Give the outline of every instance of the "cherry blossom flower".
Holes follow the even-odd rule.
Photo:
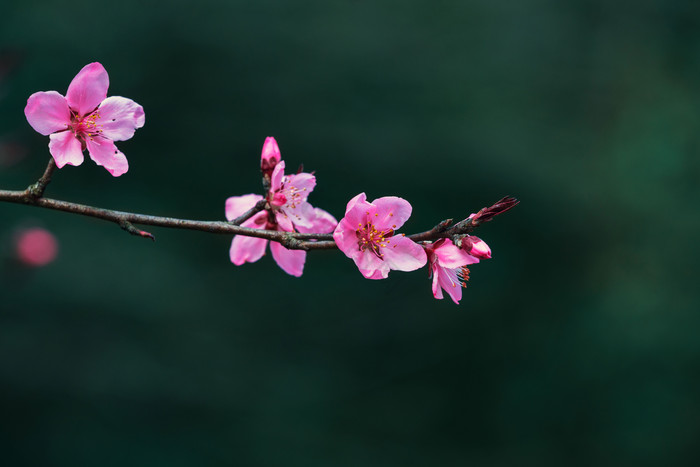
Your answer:
[[[231,197],[226,200],[226,217],[230,221],[241,215],[253,207],[258,202],[265,199],[267,208],[240,224],[245,227],[276,231],[310,233],[331,233],[338,223],[335,218],[324,210],[314,207],[306,200],[316,185],[316,180],[313,174],[302,172],[285,176],[285,162],[281,160],[281,155],[275,138],[267,137],[263,146],[261,157],[261,168],[268,191],[265,197],[253,194]],[[237,235],[233,239],[230,250],[230,260],[237,265],[258,261],[265,253],[268,240],[260,238]],[[300,250],[289,250],[279,243],[272,241],[269,246],[274,259],[281,268],[289,274],[298,277],[302,275],[307,252]]]
[[[136,130],[144,125],[145,119],[143,108],[132,100],[117,96],[106,97],[109,84],[108,74],[100,63],[95,62],[85,66],[74,78],[69,86],[65,97],[56,91],[36,92],[29,97],[25,110],[25,115],[29,123],[37,132],[50,138],[49,150],[58,168],[68,165],[79,166],[84,160],[83,152],[86,148],[92,160],[106,169],[115,177],[124,174],[128,169],[128,163],[124,154],[117,149],[113,141],[122,141],[130,139]]]
[[[334,239],[340,250],[347,256],[353,260],[364,277],[370,279],[382,279],[387,278],[390,270],[413,271],[425,265],[427,261],[426,254],[422,247],[403,235],[395,235],[395,230],[401,227],[410,216],[413,209],[409,202],[399,197],[383,197],[367,203],[365,193],[360,193],[348,202],[345,216],[339,223],[333,234]]]
[[[268,239],[236,235],[233,239],[230,250],[230,258],[232,263],[239,266],[247,262],[251,263],[257,261],[264,255]],[[273,258],[280,267],[289,274],[298,277],[302,275],[307,253],[303,250],[289,250],[279,243],[271,240],[270,247]],[[264,209],[240,225],[249,228],[291,232],[295,231],[295,226],[284,212],[278,211],[271,213]],[[333,216],[321,209],[312,207],[310,221],[308,226],[298,226],[299,232],[316,233],[330,233],[338,223]],[[263,199],[261,195],[250,194],[241,196],[231,197],[226,200],[226,218],[230,221],[241,215],[251,208],[259,201]]]
[[[451,240],[442,238],[433,243],[427,243],[423,245],[428,257],[428,261],[432,278],[432,288],[433,294],[436,299],[443,299],[443,288],[457,305],[462,296],[462,288],[466,286],[466,282],[469,278],[469,270],[466,266],[470,264],[478,263],[479,259],[467,253],[454,245]]]
[[[28,266],[37,267],[44,266],[52,262],[56,257],[58,253],[58,242],[52,233],[45,229],[36,227],[24,230],[18,233],[15,242],[17,259]]]
[[[297,226],[306,227],[311,227],[314,217],[314,208],[306,200],[316,184],[315,176],[309,173],[301,173],[290,175],[284,175],[285,165],[285,161],[280,161],[276,165],[272,173],[270,190],[268,194],[268,201],[275,211],[282,214]]]

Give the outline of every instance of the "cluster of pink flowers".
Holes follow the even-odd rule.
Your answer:
[[[336,227],[337,221],[331,214],[319,208],[315,208],[306,200],[316,185],[316,180],[313,174],[302,172],[285,176],[285,163],[282,159],[277,142],[273,137],[268,137],[263,146],[261,158],[261,168],[269,186],[266,196],[266,208],[241,224],[243,227],[286,232],[319,233],[329,233]],[[230,250],[230,260],[236,265],[241,265],[247,262],[256,262],[265,254],[267,239],[237,235],[233,239]],[[302,250],[289,250],[278,242],[270,241],[270,249],[274,259],[281,269],[291,275],[298,277],[302,275],[307,253]],[[226,218],[231,221],[242,215],[264,198],[260,195],[249,194],[230,197],[226,200],[225,209]]]
[[[312,207],[306,199],[317,183],[314,175],[301,172],[294,175],[284,175],[285,163],[282,159],[276,140],[269,136],[263,146],[261,158],[261,171],[270,184],[266,197],[253,194],[231,197],[226,200],[226,217],[231,222],[264,199],[266,208],[243,223],[247,227],[288,232],[317,233],[333,232],[333,239],[340,250],[354,262],[363,276],[368,279],[386,279],[391,270],[413,271],[429,264],[433,285],[434,298],[443,299],[443,289],[458,304],[469,273],[467,265],[477,263],[482,259],[490,258],[491,251],[484,241],[472,236],[464,236],[460,241],[461,248],[444,238],[434,242],[417,243],[404,235],[395,233],[408,219],[412,212],[412,205],[403,198],[390,196],[368,201],[365,193],[360,193],[348,202],[345,215],[339,222],[324,210]],[[268,240],[238,235],[233,239],[230,251],[231,261],[237,265],[257,261],[264,255]],[[273,258],[285,272],[298,277],[302,275],[306,254],[303,250],[289,250],[277,242],[271,241],[270,246]]]
[[[391,270],[414,271],[428,264],[432,280],[432,290],[435,298],[442,299],[444,290],[456,304],[462,298],[462,289],[469,277],[469,265],[491,257],[489,246],[477,237],[465,235],[452,239],[442,238],[434,242],[425,241],[418,243],[403,234],[395,233],[410,217],[413,208],[407,200],[392,196],[382,197],[368,203],[365,193],[360,193],[348,202],[345,215],[339,222],[329,213],[310,204],[307,199],[317,183],[313,173],[285,174],[285,166],[276,140],[269,136],[262,147],[261,166],[266,188],[265,195],[250,194],[230,197],[225,202],[225,216],[230,222],[257,206],[259,210],[240,225],[252,229],[296,233],[331,234],[338,248],[355,263],[362,275],[369,279],[386,279]],[[124,174],[128,169],[127,159],[113,143],[131,138],[136,130],[144,125],[145,118],[143,108],[132,100],[117,96],[107,97],[109,78],[101,63],[91,63],[83,68],[70,83],[65,97],[56,91],[36,92],[29,97],[25,110],[26,119],[36,131],[50,137],[49,150],[58,168],[68,165],[81,165],[85,148],[97,164],[103,166],[115,177]],[[298,277],[302,275],[306,258],[305,250],[289,250],[278,242],[252,236],[236,235],[231,242],[230,261],[236,265],[255,262],[264,256],[269,241],[273,259],[288,274]],[[37,244],[48,245],[41,232],[33,232],[21,246],[22,255],[35,263],[49,261],[55,256],[55,248],[46,248],[41,255],[35,253]],[[472,223],[487,221],[517,204],[514,198],[504,198],[500,203],[470,216]]]
[[[462,296],[462,288],[466,287],[466,283],[469,279],[469,270],[467,266],[491,257],[491,251],[487,244],[477,237],[467,236],[461,239],[461,248],[456,246],[450,239],[443,238],[431,243],[426,242],[423,246],[427,254],[432,278],[432,289],[435,299],[443,299],[443,289],[457,305]]]
[[[407,200],[396,197],[383,197],[367,203],[365,194],[361,193],[348,202],[345,216],[339,223],[333,234],[334,239],[340,250],[353,260],[364,277],[370,279],[387,279],[390,270],[411,271],[421,268],[428,262],[433,281],[432,286],[434,298],[443,299],[443,288],[457,305],[469,276],[467,265],[477,263],[481,260],[492,256],[487,244],[476,237],[470,236],[462,237],[459,249],[450,239],[442,238],[433,243],[425,242],[419,244],[402,234],[396,234],[396,229],[400,228],[411,215],[412,207]]]

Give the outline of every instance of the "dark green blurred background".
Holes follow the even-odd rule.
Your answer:
[[[22,189],[40,176],[48,160],[48,139],[31,130],[22,113],[28,96],[39,89],[65,92],[72,77],[89,61],[103,62],[112,80],[109,94],[130,97],[145,107],[147,125],[120,146],[130,162],[130,172],[116,179],[90,161],[58,171],[46,195],[114,209],[197,219],[223,219],[226,197],[259,191],[259,155],[265,136],[276,136],[288,166],[316,170],[318,184],[309,201],[342,218],[346,201],[363,190],[369,196],[402,195],[415,206],[405,232],[423,231],[445,217],[464,217],[508,194],[520,198],[522,205],[476,232],[493,248],[493,259],[475,266],[461,306],[432,298],[427,270],[393,274],[385,281],[364,281],[352,262],[337,251],[310,254],[301,280],[284,274],[268,255],[256,264],[234,267],[228,260],[229,236],[153,228],[156,243],[130,236],[111,223],[27,207],[0,203],[0,455],[7,466],[331,466],[700,465],[699,303],[696,281],[700,162],[700,4],[696,1],[408,1],[108,2],[5,1],[0,14],[0,142],[3,148],[0,189]],[[58,236],[59,259],[44,268],[25,270],[12,261],[12,237],[22,226],[43,226]]]

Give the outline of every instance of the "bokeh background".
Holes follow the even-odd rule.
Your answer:
[[[309,201],[341,218],[347,201],[362,190],[370,197],[402,195],[415,206],[405,232],[422,231],[447,217],[462,218],[508,194],[520,198],[521,205],[476,232],[493,248],[493,259],[474,266],[461,306],[432,298],[427,270],[393,274],[385,281],[364,281],[352,262],[337,251],[310,253],[302,279],[284,275],[268,255],[256,264],[234,267],[228,260],[229,237],[151,227],[156,243],[130,236],[111,223],[23,206],[0,203],[0,455],[7,466],[330,466],[697,465],[700,461],[699,304],[696,280],[700,162],[700,4],[695,0],[614,2],[608,0],[434,1],[121,1],[117,2],[10,0],[0,13],[0,188],[21,190],[40,176],[48,160],[47,139],[31,130],[22,113],[28,96],[38,90],[64,90],[84,64],[100,60],[111,75],[110,95],[124,95],[145,106],[147,125],[119,146],[130,160],[130,172],[116,179],[90,161],[58,171],[47,196],[120,210],[198,219],[222,219],[226,197],[260,191],[258,158],[265,136],[276,136],[288,166],[316,170],[318,184]],[[19,229],[38,226],[52,231],[61,247],[55,262],[32,269],[16,261],[13,243]]]

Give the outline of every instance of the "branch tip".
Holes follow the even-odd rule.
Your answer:
[[[451,219],[446,219],[440,222],[435,228],[436,231],[442,231],[447,230],[449,226],[453,224],[453,219],[449,218]]]
[[[151,233],[141,230],[137,229],[132,223],[125,219],[119,220],[119,226],[124,230],[133,235],[138,236],[145,238],[149,238],[153,241],[155,241],[155,237]]]

